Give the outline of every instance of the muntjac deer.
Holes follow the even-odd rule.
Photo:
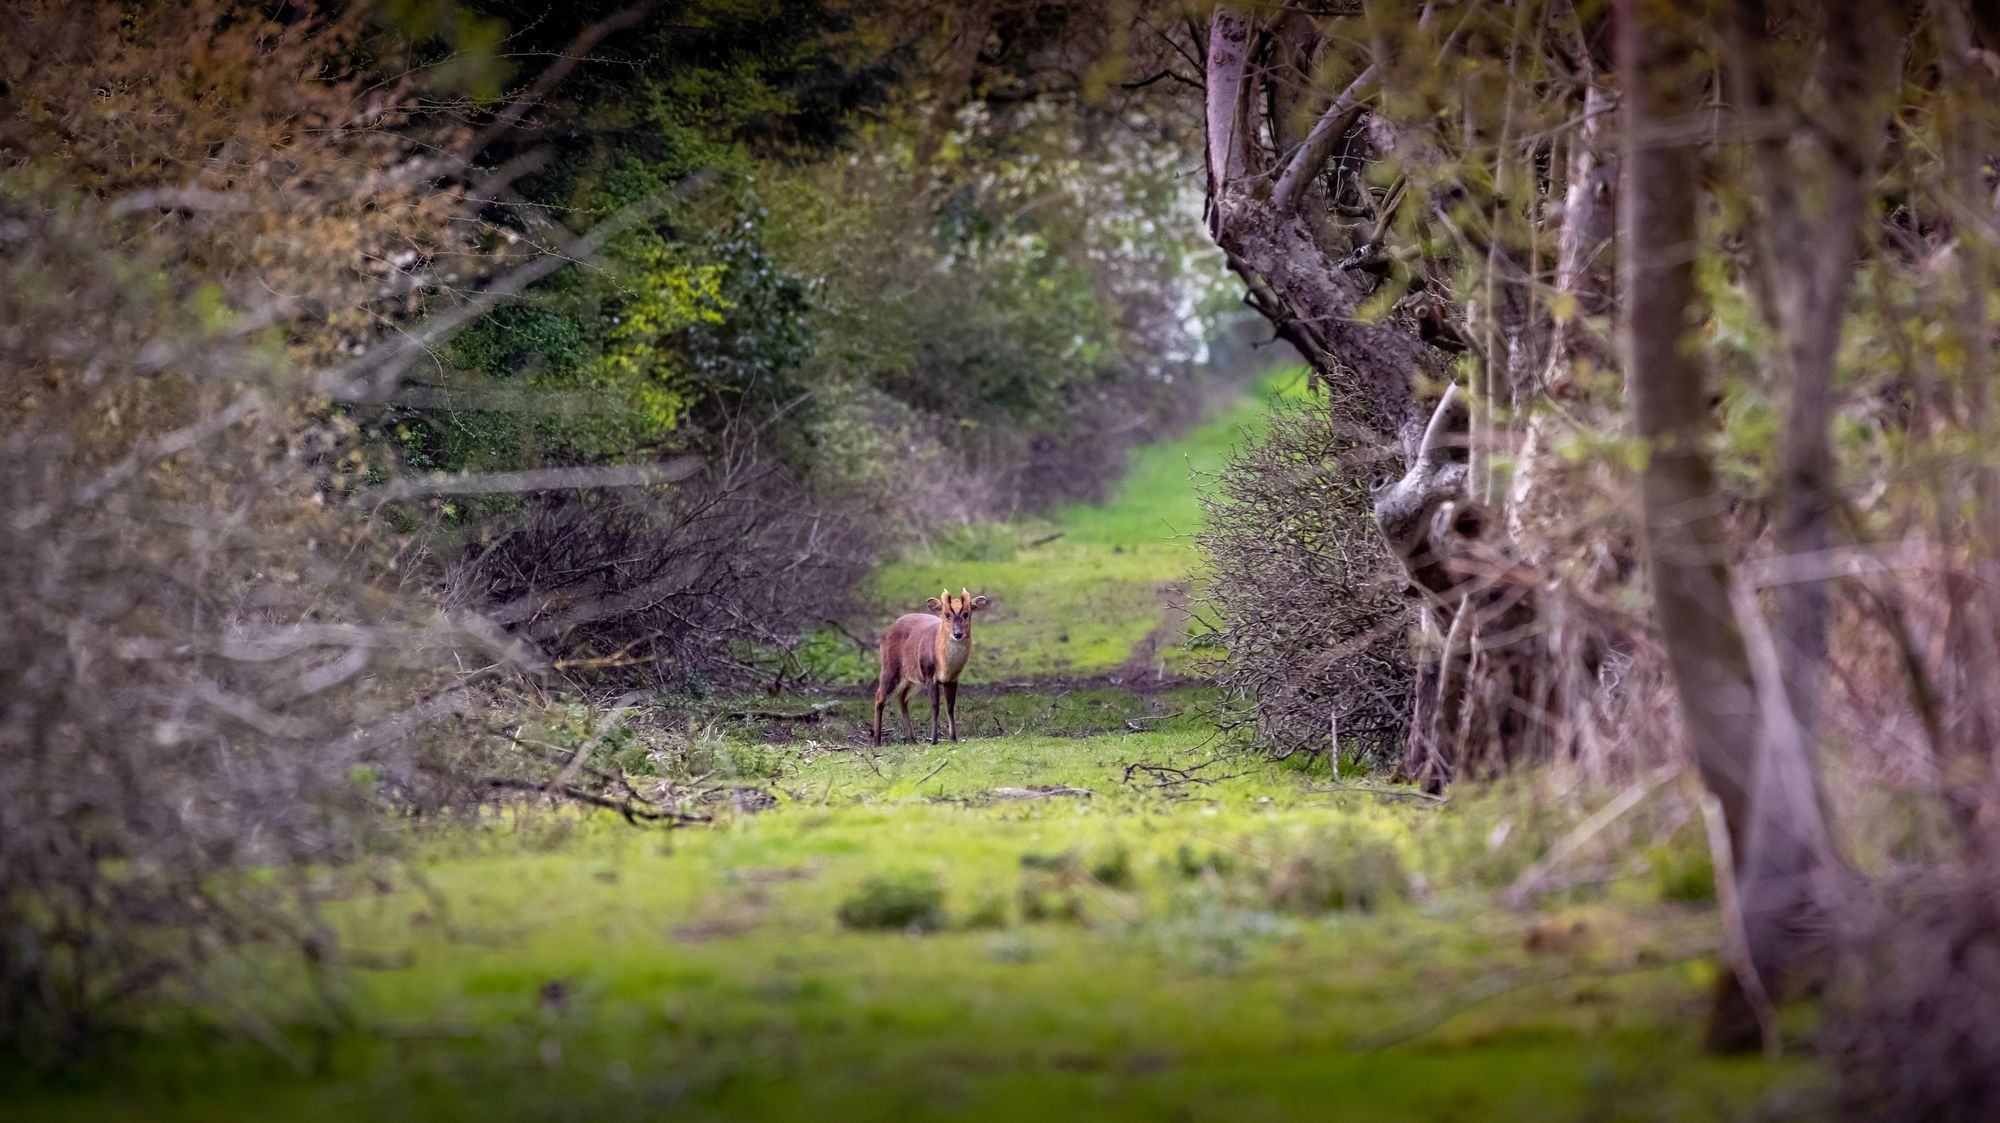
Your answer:
[[[959,678],[971,652],[971,617],[989,604],[987,596],[971,596],[964,590],[955,598],[946,589],[926,603],[929,612],[899,616],[880,640],[880,675],[875,700],[874,736],[876,745],[881,745],[883,711],[892,695],[899,703],[907,741],[916,740],[908,709],[909,693],[919,687],[928,687],[932,704],[931,744],[937,744],[940,696],[948,716],[951,741],[957,742],[955,705]]]

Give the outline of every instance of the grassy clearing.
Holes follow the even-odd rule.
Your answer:
[[[1142,539],[1145,528],[1193,525],[1184,464],[1206,470],[1255,414],[1247,405],[1167,449],[1147,450],[1110,506],[1062,511],[1057,543],[1024,549],[1045,527],[1003,528],[1016,544],[1006,558],[907,561],[883,573],[878,588],[918,603],[946,578],[997,597],[961,698],[961,744],[867,744],[865,706],[848,697],[818,723],[728,718],[729,703],[668,714],[614,751],[629,770],[725,777],[777,801],[758,814],[718,804],[713,825],[672,832],[632,830],[609,815],[522,809],[411,840],[403,857],[422,882],[328,875],[322,918],[373,965],[335,973],[324,995],[280,961],[218,969],[210,987],[271,1024],[293,1055],[204,1033],[183,1010],[162,1010],[159,1037],[110,1047],[103,1065],[40,1082],[0,1065],[0,1100],[18,1120],[657,1119],[1675,1119],[1735,1117],[1778,1080],[1811,1079],[1808,1070],[1700,1057],[1695,1044],[1717,936],[1696,827],[1684,820],[1650,850],[1578,847],[1574,866],[1595,873],[1523,910],[1504,907],[1502,894],[1594,808],[1536,785],[1482,792],[1463,787],[1444,805],[1336,773],[1323,758],[1253,759],[1215,733],[1202,688],[1139,690],[1067,679],[1011,689],[981,683],[1122,667],[1162,616],[1156,590],[1189,570],[1183,543]]]
[[[1231,406],[1176,440],[1135,451],[1129,472],[1103,505],[1067,505],[1046,519],[964,528],[880,570],[870,590],[882,620],[918,610],[944,586],[987,593],[995,603],[976,626],[976,677],[985,681],[1012,681],[1052,675],[1091,675],[1119,668],[1168,616],[1176,588],[1186,590],[1198,559],[1186,536],[1199,527],[1201,514],[1193,481],[1219,470],[1232,447],[1258,430],[1271,400],[1302,392],[1304,368],[1287,368],[1264,377]],[[862,657],[842,666],[839,680],[868,681],[874,670]],[[1158,654],[1168,668],[1180,668],[1188,653],[1170,642]],[[1038,546],[1030,544],[1058,533],[1062,536]]]
[[[287,975],[216,979],[217,985],[258,994],[315,1071],[295,1072],[266,1051],[183,1035],[130,1055],[116,1078],[8,1092],[26,1119],[648,1118],[1020,1118],[1032,1116],[1298,1118],[1338,1100],[1357,1118],[1687,1118],[1740,1104],[1774,1075],[1762,1062],[1697,1060],[1693,1042],[1714,931],[1706,909],[1664,901],[1657,880],[1641,877],[1528,914],[1494,910],[1491,889],[1511,881],[1573,815],[1496,796],[1455,806],[1334,788],[1325,769],[1248,762],[1219,745],[1194,748],[1188,730],[1075,737],[1040,729],[952,745],[868,748],[800,741],[780,747],[779,808],[680,833],[637,832],[605,817],[523,810],[418,846],[413,854],[431,894],[342,883],[326,914],[348,942],[394,969],[352,971],[340,992],[354,1025],[324,1038],[306,1029],[314,1001]],[[881,906],[885,884],[935,891],[936,925],[842,923]],[[1192,771],[1203,783],[1126,769],[1135,761]],[[1093,794],[1009,799],[1039,786]],[[1509,844],[1487,845],[1504,821]]]

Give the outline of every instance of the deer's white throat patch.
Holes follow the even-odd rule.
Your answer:
[[[943,678],[953,678],[961,670],[968,660],[972,640],[969,635],[962,639],[951,638],[948,629],[943,634],[942,661]]]

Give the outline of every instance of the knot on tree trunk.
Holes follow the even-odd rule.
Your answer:
[[[1375,488],[1374,511],[1377,525],[1434,627],[1426,630],[1442,640],[1420,667],[1411,732],[1402,767],[1404,775],[1434,792],[1459,774],[1504,767],[1546,751],[1546,733],[1532,715],[1546,710],[1536,666],[1537,613],[1532,575],[1514,559],[1502,535],[1492,534],[1493,514],[1469,495],[1465,411],[1454,385],[1441,400],[1403,477]]]

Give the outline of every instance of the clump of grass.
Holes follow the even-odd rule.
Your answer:
[[[986,945],[986,953],[989,959],[997,963],[1017,964],[1031,962],[1035,957],[1034,947],[1025,937],[1011,933],[1003,933],[990,938]]]
[[[944,928],[943,890],[934,874],[912,872],[870,876],[840,904],[837,916],[844,927],[862,930],[902,929],[929,932]]]
[[[1022,919],[1028,922],[1054,921],[1075,922],[1084,919],[1084,907],[1078,890],[1085,875],[1076,851],[1065,851],[1053,854],[1024,853],[1020,860],[1023,871],[1017,895]]]
[[[1121,889],[1129,888],[1136,882],[1130,849],[1123,842],[1113,842],[1100,847],[1088,857],[1087,871],[1090,877],[1100,885],[1110,888]]]
[[[1071,886],[1042,878],[1024,877],[1018,894],[1020,911],[1023,920],[1031,923],[1048,921],[1061,922],[1081,922],[1084,918],[1083,903]]]
[[[1273,905],[1280,910],[1308,915],[1330,912],[1370,912],[1408,897],[1409,884],[1396,851],[1388,841],[1368,832],[1350,827],[1323,831],[1279,861],[1270,876],[1267,886]]]
[[[1175,856],[1175,866],[1183,877],[1191,879],[1213,873],[1218,876],[1227,875],[1233,867],[1232,857],[1225,852],[1212,848],[1197,849],[1187,842],[1182,842],[1177,848]]]
[[[1009,912],[1006,898],[1001,893],[988,893],[981,898],[979,902],[965,918],[963,924],[966,929],[992,929],[1005,928],[1009,922]]]
[[[1647,851],[1647,861],[1652,871],[1654,886],[1661,900],[1686,903],[1706,903],[1715,900],[1714,866],[1706,849],[1683,845],[1661,845]]]
[[[937,538],[935,551],[940,561],[975,562],[1007,562],[1013,560],[1018,550],[1018,542],[1014,529],[1003,523],[980,521],[951,528]]]
[[[1285,935],[1296,922],[1289,922],[1267,910],[1233,900],[1235,893],[1222,887],[1181,886],[1171,897],[1167,916],[1142,928],[1164,956],[1188,965],[1197,974],[1211,976],[1231,975],[1246,965],[1257,948]]]

